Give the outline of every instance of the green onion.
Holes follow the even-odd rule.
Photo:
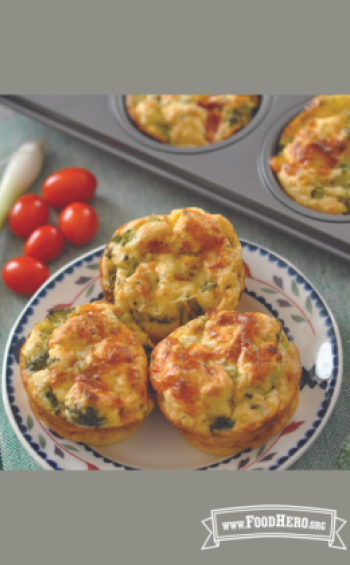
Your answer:
[[[44,159],[44,145],[42,141],[33,141],[24,144],[13,154],[4,172],[0,186],[0,231],[5,223],[8,213],[15,201],[26,192],[33,183],[41,171]]]
[[[202,291],[212,291],[217,285],[216,283],[212,283],[208,282],[209,283],[205,283],[201,288]]]

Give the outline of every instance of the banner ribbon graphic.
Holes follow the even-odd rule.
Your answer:
[[[284,537],[305,539],[327,541],[330,547],[346,550],[347,548],[338,534],[347,521],[337,517],[337,510],[297,506],[271,505],[260,505],[211,510],[211,517],[201,522],[210,533],[201,550],[218,547],[222,541],[266,537]]]

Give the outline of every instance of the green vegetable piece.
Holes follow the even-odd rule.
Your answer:
[[[148,218],[148,221],[152,223],[153,222],[162,222],[163,220],[162,218],[157,216],[153,214]]]
[[[59,308],[55,309],[55,308],[50,309],[46,317],[46,320],[55,325],[60,325],[64,323],[68,318],[70,313],[75,312],[76,308],[74,307],[70,307],[72,308]]]
[[[129,229],[122,234],[117,234],[110,240],[114,243],[123,245],[124,246],[132,240],[135,235],[135,230]]]
[[[320,185],[319,184],[311,193],[311,197],[317,199],[321,199],[324,197],[325,193],[324,188]]]
[[[139,264],[137,260],[134,258],[130,258],[132,259],[128,259],[128,263],[127,268],[128,266],[126,278],[127,277],[128,278],[135,273],[136,270]]]
[[[238,108],[233,110],[230,116],[229,121],[230,125],[233,126],[237,124],[241,125],[247,123],[251,118],[252,112],[250,108],[247,106],[243,105]]]
[[[341,470],[350,470],[350,434],[342,444],[339,452],[336,458],[335,464],[335,468]]]
[[[122,262],[117,265],[117,267],[116,271],[110,272],[109,277],[110,281],[113,285],[114,286],[115,279],[117,275],[117,272],[120,268],[121,274],[122,272],[125,277],[125,278],[129,278],[132,274],[134,274],[139,264],[137,260],[135,258],[131,257],[131,258],[127,255],[125,255],[122,260]]]
[[[47,392],[46,390],[45,396],[48,400],[49,401],[52,408],[54,409],[58,407],[59,403],[56,397],[52,391],[51,386],[50,388]]]
[[[152,316],[149,316],[150,323],[151,322],[155,322],[161,324],[168,324],[172,323],[175,319],[176,318],[172,317],[165,316],[161,318],[157,318]]]
[[[47,362],[49,358],[49,354],[48,350],[47,350],[43,352],[43,353],[33,360],[29,361],[29,359],[26,363],[26,369],[32,372],[36,372],[41,370],[45,368],[47,366]]]
[[[224,368],[232,380],[233,379],[237,376],[237,367],[229,366],[230,367],[224,366]]]
[[[105,418],[98,415],[98,410],[92,406],[88,406],[84,412],[76,408],[74,409],[73,418],[74,423],[80,426],[90,428],[98,428],[102,426],[105,421]]]
[[[350,168],[344,167],[341,171],[332,181],[332,186],[340,186],[347,189],[350,188]]]
[[[175,319],[174,317],[170,317],[166,316],[159,318],[152,316],[148,313],[140,312],[136,310],[131,310],[131,312],[130,312],[132,316],[136,322],[141,323],[154,322],[160,324],[167,324],[172,323]]]
[[[217,284],[216,283],[212,283],[208,282],[209,283],[205,283],[201,288],[202,291],[212,291],[215,287],[216,289]]]
[[[158,123],[154,125],[162,135],[168,140],[169,138],[169,128],[167,125]]]
[[[133,319],[130,313],[124,313],[119,319],[121,322],[127,326],[128,326],[133,323],[134,320]]]
[[[124,246],[128,243],[134,238],[135,234],[135,230],[129,229],[122,234],[122,245]]]
[[[234,109],[230,116],[229,121],[230,125],[233,126],[240,122],[241,122],[241,117],[242,119],[241,113],[238,109]]]
[[[104,293],[105,299],[109,302],[113,302],[114,298],[114,288],[117,274],[117,270],[113,269],[108,272],[107,281],[106,287]]]
[[[229,418],[220,416],[210,425],[210,430],[211,432],[218,431],[222,431],[229,430],[233,428],[235,422],[233,421]]]
[[[113,287],[116,280],[117,270],[118,269],[114,269],[114,270],[109,271],[108,276],[109,285]]]

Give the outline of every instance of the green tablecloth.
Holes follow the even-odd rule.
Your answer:
[[[311,470],[333,469],[335,458],[341,443],[350,432],[350,313],[349,286],[350,264],[331,255],[265,226],[258,222],[218,205],[210,200],[195,195],[119,159],[20,115],[14,115],[0,121],[0,161],[26,141],[39,138],[43,139],[48,147],[44,169],[30,191],[40,194],[42,182],[51,173],[59,169],[72,166],[86,167],[96,175],[99,185],[93,204],[99,215],[101,223],[98,233],[88,245],[77,247],[67,243],[63,254],[49,265],[51,274],[77,256],[106,242],[116,228],[132,219],[154,213],[169,213],[172,209],[190,206],[200,207],[211,213],[222,213],[232,222],[239,236],[269,248],[285,257],[299,268],[325,298],[338,323],[342,338],[344,353],[344,365],[343,384],[337,404],[323,431],[303,456],[290,469]],[[1,397],[0,406],[0,446],[3,470],[40,469],[20,444],[7,418]],[[25,297],[18,296],[7,290],[1,280],[0,293],[1,319],[0,334],[0,360],[2,368],[3,355],[9,333],[14,322],[27,301]],[[0,248],[1,266],[11,258],[22,255],[23,242],[14,236],[6,226],[0,234]],[[55,223],[58,215],[51,210],[50,220]]]

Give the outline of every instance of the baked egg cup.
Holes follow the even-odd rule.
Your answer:
[[[187,148],[193,148],[205,146],[222,141],[232,136],[246,126],[252,119],[259,105],[259,95],[195,95],[126,95],[126,110],[129,117],[139,130],[158,141],[168,145]]]
[[[148,356],[153,346],[148,337],[129,318],[130,327],[119,321],[112,305],[100,303],[90,304],[50,310],[45,319],[34,326],[21,350],[20,359],[20,369],[23,384],[33,411],[49,428],[65,438],[75,441],[97,446],[119,442],[134,433],[141,425],[154,407],[154,402],[148,388]]]
[[[288,340],[278,320],[262,313],[244,313],[211,311],[176,330],[156,346],[151,356],[150,377],[159,407],[165,416],[177,429],[189,444],[206,453],[221,456],[233,455],[249,448],[257,448],[284,428],[298,407],[300,380],[302,371],[299,352],[294,342]]]
[[[303,207],[325,214],[342,215],[350,213],[350,95],[321,95],[312,98],[304,110],[289,123],[284,130],[280,139],[277,154],[270,158],[270,165],[285,193],[293,200]]]
[[[168,215],[153,215],[132,221],[118,229],[107,244],[101,259],[100,268],[102,290],[106,301],[114,304],[119,316],[126,314],[132,317],[153,342],[159,342],[180,326],[210,310],[235,310],[245,286],[245,274],[240,242],[230,222],[221,215],[212,215],[198,208],[185,208],[173,211]]]

